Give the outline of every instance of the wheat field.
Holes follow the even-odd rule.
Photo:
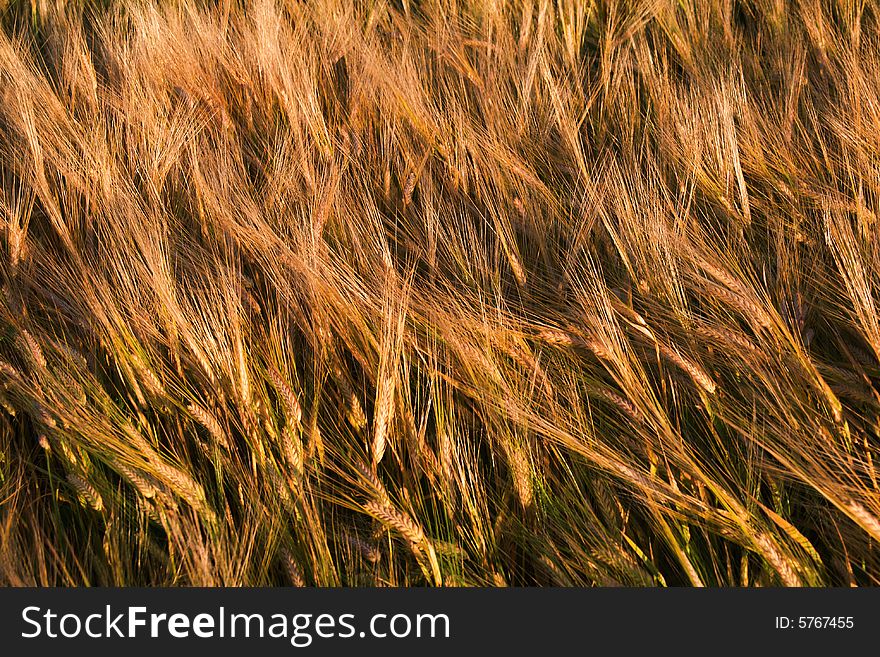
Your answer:
[[[8,585],[589,586],[870,586],[880,583],[880,225],[880,4],[874,0],[446,0],[50,1],[27,3],[0,1],[0,583]]]

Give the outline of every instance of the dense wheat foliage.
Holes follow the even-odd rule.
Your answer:
[[[880,583],[880,225],[880,4],[874,0],[601,0],[250,1],[221,3],[129,1],[6,3],[0,43],[0,582],[15,585],[874,585]]]

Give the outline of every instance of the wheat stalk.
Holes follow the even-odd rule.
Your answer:
[[[657,345],[662,354],[691,376],[695,383],[709,394],[714,394],[717,388],[716,384],[712,380],[704,371],[695,364],[684,357],[675,349],[657,341]]]
[[[75,474],[71,473],[67,475],[68,482],[73,486],[76,491],[78,496],[90,507],[99,512],[104,509],[104,504],[101,496],[95,488],[91,484],[81,477]]]
[[[364,506],[365,510],[388,528],[393,530],[403,538],[407,540],[412,548],[416,551],[420,551],[426,541],[423,530],[410,516],[392,507],[369,501]]]
[[[20,351],[21,351],[32,370],[37,371],[45,370],[47,366],[47,362],[40,346],[38,342],[30,332],[24,329],[20,329],[18,336]]]
[[[302,409],[296,394],[277,370],[273,368],[269,368],[268,372],[273,385],[279,394],[281,399],[287,420],[295,426],[300,426],[302,419]]]
[[[211,413],[199,405],[194,403],[190,403],[187,408],[194,419],[205,428],[217,444],[228,450],[232,449],[220,424]]]

